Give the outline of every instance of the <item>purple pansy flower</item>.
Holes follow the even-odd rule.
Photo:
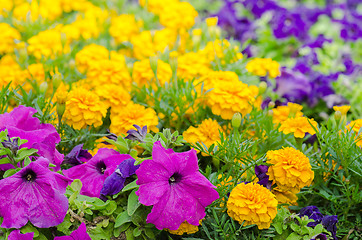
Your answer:
[[[269,175],[267,175],[268,170],[269,166],[265,165],[257,165],[259,166],[255,166],[255,173],[259,180],[257,183],[269,189],[269,190],[271,189],[272,181],[269,180]]]
[[[255,17],[260,18],[265,12],[273,10],[278,10],[281,8],[275,1],[271,0],[244,0],[243,3],[244,7],[251,11],[254,15]]]
[[[86,162],[92,158],[92,156],[88,151],[88,150],[83,149],[83,144],[82,144],[75,146],[70,152],[70,153],[65,156],[64,159],[63,163],[72,165],[73,166],[79,165],[85,162]]]
[[[129,139],[134,141],[138,141],[142,143],[145,141],[143,141],[146,136],[147,132],[147,127],[146,125],[141,128],[141,127],[135,124],[133,126],[138,130],[134,130],[132,129],[127,131],[127,133],[128,135],[124,138]]]
[[[326,215],[328,216],[324,216],[322,220],[321,219],[323,225],[325,229],[332,233],[332,236],[334,240],[336,240],[338,239],[336,235],[337,229],[337,228],[336,224],[338,223],[338,219],[337,215]]]
[[[15,230],[11,232],[8,237],[8,240],[33,240],[34,234],[34,232],[22,234],[21,232],[20,234],[20,230]]]
[[[100,192],[102,188],[104,182],[106,178],[112,174],[120,163],[126,159],[131,158],[131,156],[127,154],[122,154],[112,149],[102,148],[98,150],[96,155],[87,162],[83,164],[75,166],[67,170],[63,171],[64,175],[70,178],[75,179],[80,179],[83,185],[80,194],[82,194],[91,197],[100,197]]]
[[[175,152],[171,149],[166,149],[161,145],[160,141],[154,143],[152,154],[152,160],[146,160],[142,162],[140,167],[136,172],[138,178],[137,183],[139,190],[135,192],[139,197],[140,203],[147,206],[153,206],[151,212],[147,217],[147,223],[151,223],[155,225],[157,229],[162,229],[167,228],[171,230],[175,230],[179,228],[180,224],[185,221],[195,226],[199,225],[199,220],[205,217],[205,208],[215,200],[219,198],[218,192],[213,188],[217,188],[210,183],[208,179],[199,172],[197,155],[195,150],[179,153]]]
[[[131,175],[135,174],[136,170],[141,166],[139,165],[134,165],[135,161],[133,158],[129,158],[120,163],[115,171],[109,176],[108,176],[104,182],[101,192],[101,197],[102,201],[108,199],[104,196],[110,195],[114,195],[118,193],[123,189],[126,178],[130,177]]]
[[[328,239],[326,235],[327,234],[321,233],[317,235],[312,238],[311,240],[327,240]]]
[[[60,142],[61,139],[54,126],[50,124],[40,123],[39,119],[35,117],[31,117],[37,112],[34,108],[22,106],[19,106],[9,113],[5,113],[0,115],[0,131],[7,129],[9,137],[19,137],[28,140],[28,142],[23,144],[20,148],[25,147],[39,149],[38,154],[49,159],[50,163],[56,165],[53,170],[57,171],[60,169],[60,165],[63,159],[63,155],[58,152],[56,148],[56,144]],[[2,166],[0,164],[0,170],[6,170],[12,168],[12,165],[6,164]]]
[[[73,231],[70,236],[65,236],[55,237],[54,240],[91,240],[91,239],[87,232],[86,224],[82,222],[78,229]]]
[[[41,228],[48,228],[62,223],[68,209],[68,200],[64,194],[67,186],[72,180],[62,175],[50,171],[48,167],[49,163],[47,159],[41,157],[24,168],[17,173],[0,181],[0,215],[4,218],[1,227],[6,228],[21,228],[29,221],[35,226]]]
[[[306,226],[313,227],[314,227],[320,223],[321,223],[323,216],[324,215],[320,213],[319,209],[315,206],[309,206],[302,208],[299,213],[300,216],[306,216],[310,219],[313,219],[314,221],[315,222],[311,222]]]

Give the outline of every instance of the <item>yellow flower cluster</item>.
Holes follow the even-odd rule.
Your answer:
[[[205,55],[199,52],[189,52],[177,58],[177,76],[182,79],[191,80],[197,77],[199,77],[205,75],[210,71],[211,71],[211,66],[210,62]]]
[[[96,62],[103,59],[108,59],[109,57],[109,51],[103,46],[102,46],[95,44],[91,44],[86,46],[76,54],[75,58],[76,64],[76,66],[79,72],[84,73],[85,73],[91,64],[91,63]]]
[[[182,235],[186,233],[187,234],[192,234],[198,232],[199,230],[198,226],[193,226],[195,225],[190,224],[186,221],[184,221],[177,230],[173,230],[165,229],[172,234],[178,235]],[[200,219],[200,225],[201,223],[202,219],[201,221]]]
[[[66,123],[70,125],[75,129],[79,130],[86,127],[92,125],[95,127],[101,126],[103,122],[102,118],[106,116],[107,110],[106,106],[101,102],[98,96],[89,91],[82,88],[77,88],[69,92],[66,103],[66,107],[65,111],[64,116],[67,122]]]
[[[205,119],[196,128],[192,126],[187,129],[183,134],[184,139],[188,142],[194,144],[197,142],[203,143],[208,147],[220,140],[220,132],[222,132],[222,128],[221,127],[216,120],[209,119]]]
[[[53,21],[57,18],[62,15],[62,11],[61,4],[60,0],[54,0],[50,1],[46,0],[40,0],[38,1],[16,1],[21,3],[17,4],[13,11],[13,17],[18,20],[21,21],[29,21],[33,22],[39,19],[44,19]]]
[[[357,139],[356,137],[356,141],[355,141],[357,146],[362,147],[362,134],[358,135],[357,135],[362,127],[362,119],[356,119],[358,120],[351,121],[349,125],[347,125],[348,130],[349,129],[353,128],[351,129],[356,133]]]
[[[156,79],[154,71],[151,67],[150,59],[143,59],[143,60],[135,62],[133,66],[132,79],[137,83],[138,87],[143,87],[144,85],[148,86],[151,85],[155,90],[157,86],[156,81],[161,86],[162,86],[167,82],[169,82],[172,76],[172,70],[169,64],[164,62],[161,60],[154,61],[157,69],[157,79]]]
[[[277,206],[278,202],[275,198],[275,195],[271,193],[268,189],[256,183],[239,183],[231,192],[229,198],[227,202],[227,212],[229,216],[235,220],[237,220],[240,224],[245,220],[244,226],[255,224],[257,225],[259,229],[265,229],[269,228],[272,221],[275,217],[277,212]]]
[[[279,131],[284,133],[285,134],[293,133],[296,139],[297,138],[304,138],[306,132],[310,134],[313,135],[317,132],[312,127],[317,128],[318,125],[317,122],[312,119],[308,119],[307,117],[297,117],[293,118],[289,118],[284,121],[279,128]]]
[[[186,2],[181,2],[175,1],[170,3],[166,4],[162,12],[159,14],[160,18],[160,23],[164,26],[168,28],[175,29],[188,29],[192,27],[195,23],[195,19],[198,15],[197,11],[194,8],[190,3]]]
[[[96,94],[98,95],[103,103],[106,107],[107,108],[111,107],[113,109],[117,109],[126,106],[131,100],[131,96],[128,91],[125,90],[122,86],[114,84],[106,84],[95,89]]]
[[[267,163],[271,165],[268,170],[269,179],[276,183],[281,191],[289,191],[293,193],[298,193],[300,189],[311,184],[314,178],[314,173],[311,169],[311,166],[309,160],[302,152],[291,147],[287,147],[279,150],[274,150],[268,151],[266,155]]]
[[[137,21],[134,15],[128,14],[123,14],[116,17],[112,18],[111,23],[109,30],[110,35],[115,39],[116,43],[120,43],[128,41],[134,36],[140,33],[140,29],[143,25],[143,21],[141,20]]]
[[[56,56],[66,53],[70,52],[70,47],[69,45],[65,45],[63,46],[61,34],[60,32],[54,29],[50,29],[41,32],[34,36],[29,39],[28,40],[28,48],[27,46],[28,53],[34,55],[37,59],[41,59],[42,57],[47,58],[55,59]]]
[[[0,55],[1,55],[13,52],[16,45],[16,40],[20,40],[21,38],[20,34],[17,30],[6,23],[0,23],[0,40],[1,38],[0,45]]]
[[[303,115],[303,113],[301,111],[303,107],[301,105],[294,103],[289,102],[287,106],[279,106],[271,111],[273,111],[273,123],[277,124],[283,122],[289,118],[300,117],[304,116]]]
[[[274,78],[280,75],[280,66],[278,62],[274,61],[270,58],[254,58],[254,59],[248,62],[246,66],[246,70],[251,73],[258,76],[264,76],[269,75],[269,77]]]
[[[19,85],[22,85],[26,81],[27,73],[21,69],[20,65],[17,63],[15,61],[10,55],[6,55],[0,59],[0,87],[6,86],[7,84],[11,83],[10,87],[15,88]]]
[[[214,85],[214,87],[211,91],[207,93],[207,97],[206,104],[210,107],[214,115],[220,115],[224,119],[231,119],[234,114],[238,112],[242,114],[243,116],[251,112],[253,106],[258,107],[260,106],[261,100],[260,98],[257,98],[258,94],[258,88],[255,86],[250,86],[240,81],[238,82],[226,82]]]
[[[134,129],[133,125],[135,124],[141,126],[147,125],[147,129],[158,133],[158,128],[156,127],[158,124],[158,118],[156,112],[151,108],[147,108],[141,105],[130,102],[126,106],[119,108],[111,110],[111,124],[110,128],[111,132],[117,134],[117,135],[124,134],[130,129]]]

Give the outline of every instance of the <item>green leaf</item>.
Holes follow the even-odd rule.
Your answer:
[[[151,230],[153,229],[147,228],[144,230],[146,236],[150,239],[155,239],[155,236],[153,231]]]
[[[70,228],[72,225],[72,223],[70,221],[70,216],[71,215],[67,214],[64,219],[62,223],[58,225],[57,226],[57,230],[64,233],[66,235],[70,235],[72,231],[71,232]]]
[[[39,232],[36,227],[34,227],[29,221],[25,226],[20,229],[20,230],[22,234],[34,232],[34,237],[38,237],[39,236]]]
[[[137,209],[141,204],[138,200],[138,196],[135,194],[136,190],[134,189],[129,196],[128,199],[127,209],[129,217],[130,216],[132,216]]]
[[[133,236],[136,237],[140,236],[142,232],[138,227],[134,229],[133,232]]]
[[[0,159],[0,164],[6,164],[11,163],[10,159],[7,157],[3,157],[5,158]],[[0,155],[4,156],[1,154],[0,154]]]
[[[16,169],[10,169],[8,170],[4,173],[3,178],[6,178],[15,174],[17,171]]]
[[[298,234],[294,232],[290,234],[286,239],[287,240],[301,240],[301,236]]]
[[[28,157],[27,156],[24,160],[24,167],[29,165],[31,162],[30,158]]]
[[[115,228],[117,228],[123,224],[129,222],[131,222],[131,218],[128,214],[127,211],[123,211],[125,212],[120,213],[117,217],[115,221]]]
[[[32,155],[37,152],[39,151],[36,149],[31,149],[23,148],[19,150],[18,151],[16,157],[15,156],[16,162],[18,162],[22,160],[26,157],[28,157]]]
[[[139,187],[138,186],[136,183],[137,180],[134,180],[134,181],[126,185],[122,190],[122,192],[125,192]]]

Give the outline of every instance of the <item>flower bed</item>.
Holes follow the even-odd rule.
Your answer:
[[[356,1],[337,3],[318,1],[242,1],[116,0],[98,1],[78,0],[0,1],[0,225],[0,239],[80,239],[320,239],[361,239],[361,234],[362,126],[360,98],[361,72],[361,5]]]

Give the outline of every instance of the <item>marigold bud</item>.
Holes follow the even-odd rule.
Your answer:
[[[265,94],[265,92],[267,88],[267,83],[265,82],[260,82],[259,87],[259,93],[261,96],[264,92]]]
[[[241,114],[239,113],[235,113],[232,118],[232,126],[235,128],[239,128],[241,124],[242,118]]]

